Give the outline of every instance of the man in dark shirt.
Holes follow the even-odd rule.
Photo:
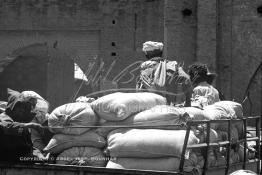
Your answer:
[[[27,98],[18,92],[8,89],[8,101],[6,111],[0,114],[0,138],[1,142],[0,147],[0,161],[11,162],[33,162],[33,149],[29,129],[30,128],[41,130],[42,126],[40,124],[32,123],[31,122],[34,117],[34,113],[31,112],[35,105],[37,101],[33,98]]]

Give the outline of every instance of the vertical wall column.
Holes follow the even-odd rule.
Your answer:
[[[185,64],[185,68],[186,67],[193,62],[196,61],[196,49],[197,27],[197,1],[187,0],[165,0],[164,13],[164,40],[165,48],[164,52],[166,57],[170,60],[175,60],[182,64]]]
[[[224,94],[227,99],[231,99],[232,93],[232,12],[232,6],[233,8],[232,0],[225,1],[219,0],[198,0],[197,9],[198,13],[197,14],[197,61],[203,63],[207,64],[211,72],[216,72],[218,75],[216,79],[216,87]]]
[[[216,71],[217,45],[217,31],[218,17],[217,11],[218,7],[217,0],[199,0],[195,1],[189,0],[165,0],[165,52],[166,56],[170,59],[175,59],[179,61],[183,61],[187,65],[197,61],[202,62],[208,64],[212,71]]]
[[[184,63],[186,67],[194,62],[199,62],[207,64],[211,72],[217,72],[217,59],[219,55],[218,51],[218,44],[217,39],[219,34],[218,30],[219,14],[219,0],[165,0],[165,7],[164,11],[165,15],[165,36],[164,34],[165,42],[165,55],[170,59],[177,60]]]
[[[197,12],[198,10],[197,17],[197,61],[207,64],[211,72],[212,71],[216,71],[217,49],[217,31],[218,21],[219,17],[217,12],[218,6],[217,1],[219,0],[198,0],[197,3]]]
[[[234,1],[230,0],[225,1],[219,0],[218,3],[219,20],[218,31],[218,36],[217,40],[218,46],[218,50],[217,67],[217,71],[218,75],[217,80],[217,86],[224,94],[226,98],[227,99],[231,100],[232,98],[232,50],[233,46],[232,39],[232,30],[233,6],[233,2]]]

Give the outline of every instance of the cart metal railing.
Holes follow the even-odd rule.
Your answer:
[[[229,173],[230,166],[234,165],[238,165],[242,164],[242,169],[246,169],[246,164],[248,163],[246,154],[247,148],[247,141],[256,141],[257,148],[257,156],[252,163],[257,162],[257,173],[261,172],[261,160],[260,162],[261,156],[261,152],[260,148],[261,144],[261,139],[260,132],[261,128],[260,124],[261,116],[255,116],[251,117],[246,117],[242,119],[232,119],[210,120],[201,120],[189,121],[185,124],[180,124],[152,125],[147,125],[143,124],[139,125],[128,125],[106,126],[72,126],[69,128],[87,128],[85,127],[94,128],[125,128],[129,129],[133,128],[140,129],[155,129],[176,130],[185,129],[186,133],[183,147],[181,155],[181,159],[179,167],[179,174],[183,174],[184,170],[185,154],[187,149],[204,149],[204,165],[202,169],[203,175],[205,175],[208,169],[213,169],[219,167],[208,167],[208,152],[210,148],[226,147],[227,154],[226,161],[226,166],[218,166],[225,169],[225,175]],[[228,141],[221,141],[214,143],[210,143],[210,135],[211,125],[217,123],[226,123],[227,127]],[[207,135],[206,138],[205,143],[201,143],[192,145],[187,145],[188,141],[190,132],[193,126],[201,125],[206,125],[206,131]],[[230,156],[231,146],[234,144],[239,144],[244,143],[244,162],[239,163],[230,164]],[[231,134],[230,130],[233,123],[242,121],[243,129],[243,137],[236,141],[232,142]],[[255,120],[256,124],[255,130],[256,136],[251,138],[246,138],[247,128],[247,122],[251,120]],[[62,127],[53,127],[56,128],[64,128]]]
[[[183,175],[187,173],[184,171],[185,155],[187,149],[202,149],[204,153],[204,165],[202,169],[202,173],[203,175],[207,174],[209,170],[224,169],[225,175],[229,174],[230,167],[236,165],[241,167],[246,170],[247,164],[252,164],[256,163],[257,173],[261,175],[261,137],[260,133],[261,129],[260,122],[261,118],[260,116],[248,117],[241,119],[231,119],[213,120],[209,120],[189,121],[185,124],[175,125],[176,124],[158,125],[134,125],[128,126],[124,125],[110,126],[72,126],[69,128],[87,128],[85,127],[94,128],[122,128],[153,129],[157,129],[176,130],[183,129],[187,131],[185,136],[184,143],[181,155],[181,159],[178,172],[165,172],[145,170],[112,169],[87,167],[70,166],[57,165],[51,164],[35,165],[34,167],[40,171],[45,171],[40,169],[45,166],[45,170],[50,169],[57,167],[56,171],[59,172],[60,171],[59,167],[63,167],[62,169],[72,168],[78,171],[89,172],[100,172],[103,174],[139,174],[143,175],[148,174],[148,175],[157,174],[170,174]],[[226,159],[226,164],[222,166],[208,167],[208,152],[210,148],[226,147],[227,156]],[[212,124],[216,123],[227,123],[228,138],[226,141],[222,141],[214,143],[210,143],[210,132]],[[194,126],[201,125],[205,124],[206,138],[205,143],[201,143],[192,145],[188,145],[188,143],[190,132]],[[239,144],[244,143],[244,161],[236,163],[230,163],[230,156],[231,146],[234,144]],[[243,128],[243,137],[238,140],[233,142],[231,138],[231,134],[230,129],[234,122],[242,122]],[[257,149],[257,153],[255,158],[248,162],[247,153],[247,141],[256,141]],[[247,126],[247,122],[250,120],[255,120],[256,122],[255,132],[255,136],[250,138],[246,138]],[[1,169],[5,167],[5,165],[1,165]],[[53,127],[56,128],[66,128],[64,127]],[[5,168],[8,169],[8,166]]]
[[[225,175],[229,174],[229,170],[230,166],[235,165],[239,165],[240,163],[230,164],[230,153],[232,144],[236,144],[243,143],[244,145],[244,160],[241,164],[243,169],[246,169],[246,164],[248,163],[247,158],[247,142],[250,141],[256,141],[257,151],[256,157],[253,161],[257,162],[257,173],[261,175],[261,149],[260,151],[261,141],[260,131],[261,129],[260,122],[261,116],[255,116],[253,117],[248,117],[241,119],[225,119],[219,120],[197,121],[191,121],[187,122],[187,130],[184,142],[179,169],[180,172],[183,172],[183,170],[185,159],[185,154],[187,149],[192,149],[201,148],[205,149],[204,154],[204,164],[202,174],[205,175],[208,169],[212,169],[207,167],[208,163],[208,152],[210,148],[219,147],[226,147],[227,151],[226,166],[225,166],[221,168],[225,168]],[[228,139],[227,141],[222,141],[215,143],[210,143],[210,134],[211,124],[213,124],[214,123],[227,123]],[[206,126],[206,130],[207,134],[205,143],[196,144],[192,145],[187,145],[190,132],[192,128],[192,126],[196,126],[200,124],[205,124]],[[231,130],[232,123],[236,122],[240,122],[238,121],[242,121],[243,125],[243,129],[244,137],[237,141],[232,142],[230,128]],[[249,138],[246,137],[247,129],[247,121],[250,120],[255,120],[256,122],[256,128],[255,126],[256,135],[255,137]]]

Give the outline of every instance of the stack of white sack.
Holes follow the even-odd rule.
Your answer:
[[[204,109],[200,109],[192,107],[187,107],[183,109],[189,114],[191,120],[210,120],[233,119],[243,119],[243,112],[241,104],[235,102],[229,101],[221,101],[213,104],[214,105],[205,106]],[[222,123],[215,123],[211,124],[210,137],[210,143],[215,143],[220,141],[224,141],[228,140],[228,125],[227,121]],[[227,152],[223,149],[210,148],[208,155],[208,167],[213,166],[218,166],[226,164],[226,157]],[[231,126],[229,131],[231,135],[231,141],[235,143],[243,137],[243,124],[240,120],[236,122],[232,122]],[[206,129],[206,125],[198,125],[197,127],[193,127],[193,130],[196,136],[200,139],[200,143],[206,142],[206,137],[207,133]],[[230,152],[230,163],[235,163],[241,161],[241,156],[239,153],[242,147],[238,147],[236,143],[233,148]],[[194,151],[198,158],[200,164],[202,168],[204,159],[202,154],[198,151]]]
[[[192,120],[211,120],[230,119],[242,119],[243,117],[243,110],[242,105],[236,102],[230,101],[220,101],[210,105],[206,106],[202,109],[201,109],[194,107],[186,107],[184,108],[187,113],[189,113],[190,116]]]
[[[110,155],[111,159],[108,163],[106,167],[109,168],[138,169],[147,170],[170,171],[178,171],[179,169],[180,161],[186,133],[186,130],[172,130],[150,129],[118,129],[109,133],[107,141],[108,141],[108,145],[107,150]],[[199,172],[199,168],[197,158],[195,154],[190,150],[186,150],[184,167],[184,171],[189,172]],[[190,132],[188,141],[188,145],[199,143],[199,139],[195,136],[193,132]]]
[[[169,171],[177,171],[180,162],[181,150],[184,143],[185,136],[185,132],[184,128],[174,128],[177,130],[162,130],[168,128],[146,129],[117,129],[117,126],[151,126],[175,124],[180,125],[190,120],[211,120],[243,118],[241,105],[237,103],[228,101],[219,102],[202,110],[194,107],[181,108],[169,106],[157,103],[155,99],[165,104],[165,99],[158,95],[150,93],[114,93],[103,97],[91,103],[93,110],[98,114],[101,119],[106,120],[99,125],[107,127],[95,129],[95,132],[107,139],[108,145],[107,149],[111,158],[107,165],[107,168],[118,168],[135,169]],[[196,169],[200,172],[199,169],[202,165],[203,157],[200,150],[195,151],[187,150],[185,156],[184,170],[190,172]],[[229,137],[223,124],[211,125],[210,142],[216,142],[225,140]],[[206,138],[206,129],[199,130],[197,126],[190,134],[188,145],[192,144],[205,142]],[[225,155],[214,149],[209,152],[209,161],[208,166],[220,165],[225,163]],[[242,129],[234,124],[231,131],[231,137],[235,140],[239,139],[238,132]],[[234,155],[231,162],[239,161],[239,157],[234,149],[230,154]],[[214,156],[213,152],[217,152],[218,156]],[[169,143],[169,139],[173,141]]]
[[[227,151],[223,148],[219,148],[215,147],[211,148],[210,146],[208,153],[207,160],[207,167],[222,166],[226,165],[226,163]],[[226,139],[224,138],[223,137],[223,132],[221,135],[220,131],[215,131],[214,129],[210,129],[209,143],[218,143],[219,141],[223,141]],[[205,149],[192,149],[193,153],[195,154],[197,158],[198,166],[201,168],[203,168],[204,162],[204,157],[203,153],[205,153]],[[199,140],[199,143],[206,143],[207,139],[207,132],[206,130],[198,129],[198,126],[197,128],[193,130],[196,136]],[[240,161],[240,158],[238,152],[234,149],[232,149],[230,153],[230,163],[236,163]]]
[[[242,119],[243,117],[243,110],[241,104],[231,101],[221,101],[215,103],[211,105],[205,106],[203,110],[201,109],[196,108],[192,107],[185,107],[184,110],[189,114],[190,118],[190,120],[212,120],[233,119]],[[236,141],[240,139],[238,138],[243,138],[243,122],[241,121],[233,121],[231,125],[231,133],[232,139]],[[219,131],[223,136],[220,137],[227,138],[228,122],[220,122],[218,123],[213,123],[211,124],[211,128],[218,132]]]
[[[149,109],[157,105],[165,105],[166,103],[166,98],[163,97],[157,94],[146,92],[132,93],[128,93],[116,92],[118,93],[114,93],[107,95],[106,95],[92,102],[91,105],[93,109],[99,116],[101,118],[108,121],[118,121],[123,120],[130,116],[131,115],[144,110]]]
[[[108,145],[107,152],[110,156],[110,160],[107,165],[107,168],[140,169],[144,170],[173,171],[178,170],[184,142],[186,130],[164,130],[168,129],[166,125],[176,124],[176,126],[169,129],[179,129],[188,121],[189,117],[187,113],[181,108],[169,106],[166,105],[166,99],[159,95],[147,92],[140,93],[115,93],[107,95],[91,103],[94,110],[99,116],[102,119],[107,120],[100,125],[107,126],[96,129],[96,132],[102,136],[107,138]],[[191,151],[187,150],[184,169],[190,172],[194,169],[197,169],[197,159]],[[132,127],[139,126],[148,126],[157,127],[157,129],[117,129],[122,126],[128,126]],[[199,140],[194,136],[192,131],[189,138],[188,145],[198,143]]]
[[[139,126],[150,126],[154,127],[158,129],[167,129],[169,126],[167,125],[178,125],[170,127],[170,129],[176,129],[183,128],[183,127],[189,119],[189,115],[181,108],[165,105],[158,105],[151,108],[141,112],[134,114],[130,116],[124,120],[118,121],[107,121],[101,124],[102,127],[95,130],[95,132],[102,136],[106,138],[109,132],[113,130],[118,126],[128,126],[132,127]]]
[[[97,134],[91,130],[86,126],[94,126],[98,123],[98,118],[88,103],[70,103],[61,106],[55,109],[49,116],[48,120],[48,124],[51,132],[56,133],[44,149],[44,151],[58,155],[56,162],[62,164],[87,165],[92,166],[105,166],[106,161],[102,151],[106,143],[105,139]]]
[[[243,110],[242,105],[236,102],[230,101],[221,101],[208,106],[204,107],[204,112],[206,117],[211,120],[230,119],[243,119]],[[241,121],[234,121],[236,122],[232,122],[230,130],[231,129],[235,127],[237,129],[239,138],[243,138],[244,133],[243,132],[243,122]],[[223,131],[227,131],[228,129],[228,124],[226,121],[225,123],[221,123],[213,124],[211,126],[213,129]]]

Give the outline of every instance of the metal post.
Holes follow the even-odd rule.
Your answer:
[[[183,171],[185,156],[185,154],[187,147],[188,140],[191,128],[191,122],[189,122],[188,121],[187,126],[188,124],[187,129],[184,142],[183,148],[182,150],[180,163],[179,170],[181,174]]]
[[[207,121],[207,131],[206,142],[207,146],[205,151],[205,155],[204,156],[205,160],[203,168],[203,173],[201,174],[205,175],[206,173],[208,162],[208,155],[210,143],[210,121]]]
[[[244,156],[243,169],[246,169],[246,165],[247,157],[246,153],[247,149],[247,140],[246,136],[247,130],[247,119],[243,119],[244,129]]]
[[[261,162],[261,155],[260,155],[261,153],[260,148],[261,150],[260,143],[261,145],[260,127],[261,127],[260,122],[260,118],[258,118],[260,117],[256,118],[256,137],[258,137],[258,140],[256,141],[257,149],[258,162],[257,163],[257,173],[260,174],[262,173],[260,169],[261,167],[260,168]]]
[[[227,147],[227,159],[226,164],[225,175],[227,175],[229,171],[230,158],[231,146],[231,139],[232,141],[231,136],[231,120],[228,120],[228,139],[229,143]]]

